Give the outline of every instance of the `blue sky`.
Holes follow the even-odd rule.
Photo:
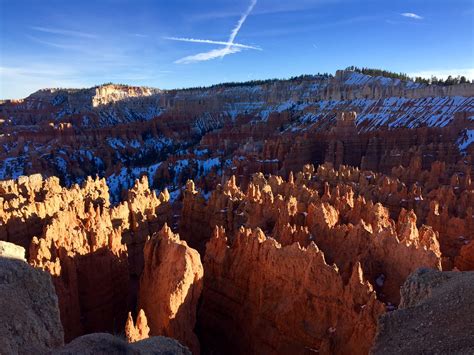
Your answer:
[[[462,74],[474,79],[474,0],[287,0],[234,0],[155,0],[87,0],[75,1],[53,0],[0,0],[0,98],[21,98],[43,87],[87,87],[106,82],[112,82],[168,88],[207,85],[227,81],[239,81],[290,76],[320,72],[331,72],[352,65],[372,67],[428,76],[434,73],[441,77],[447,73]],[[186,39],[224,42],[219,44],[186,41]]]

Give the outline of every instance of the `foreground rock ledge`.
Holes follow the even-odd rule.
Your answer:
[[[474,272],[442,272],[425,269],[419,269],[408,278],[401,290],[402,299],[399,310],[384,315],[379,319],[378,333],[371,354],[474,354]]]
[[[60,320],[57,297],[49,274],[40,270],[35,269],[23,261],[0,256],[0,354],[32,354],[44,352],[51,348],[63,346],[63,330]]]
[[[183,346],[177,340],[159,336],[150,338],[129,344],[124,340],[107,333],[94,333],[77,338],[62,348],[54,350],[51,354],[57,355],[76,354],[90,355],[95,354],[132,354],[181,355],[191,355],[189,349]]]

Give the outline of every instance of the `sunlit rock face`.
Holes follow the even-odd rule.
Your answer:
[[[151,335],[162,335],[178,339],[195,353],[199,353],[200,348],[198,339],[194,333],[197,305],[202,289],[204,272],[200,257],[197,251],[189,247],[186,242],[179,239],[179,235],[173,233],[166,224],[162,230],[152,236],[146,243],[144,249],[145,266],[140,281],[139,306],[147,315]]]
[[[137,342],[138,341],[149,338],[150,329],[148,326],[147,319],[144,311],[140,310],[137,317],[136,323],[134,323],[131,313],[129,312],[127,320],[125,327],[125,335],[129,343]]]
[[[57,178],[42,179],[40,175],[0,182],[1,202],[0,214],[2,239],[27,247],[29,263],[50,273],[57,292],[66,341],[82,334],[100,331],[118,331],[125,322],[127,311],[136,301],[138,281],[144,263],[142,250],[148,236],[159,230],[166,220],[168,199],[166,193],[157,195],[149,190],[146,178],[139,180],[130,191],[126,201],[114,207],[110,206],[108,188],[105,179],[88,179],[80,188],[77,184],[68,189],[61,186]],[[8,255],[12,254],[12,248],[7,248]]]
[[[159,92],[158,90],[150,88],[142,87],[134,87],[122,85],[117,85],[109,84],[100,86],[95,89],[95,94],[92,98],[92,106],[97,107],[101,105],[105,105],[116,102],[124,100],[132,101],[129,99],[135,98],[139,98],[146,97],[150,96]]]

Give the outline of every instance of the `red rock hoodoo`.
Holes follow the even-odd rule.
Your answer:
[[[129,313],[125,327],[125,334],[128,342],[130,343],[139,341],[145,339],[149,337],[150,328],[148,326],[147,319],[145,314],[143,310],[140,310],[138,314],[136,323],[135,325],[131,313]]]
[[[196,317],[197,304],[203,287],[203,267],[198,252],[187,246],[186,242],[179,239],[179,235],[173,233],[166,223],[163,228],[146,242],[144,249],[145,266],[140,281],[140,288],[138,305],[147,314],[151,335],[162,335],[178,339],[195,353],[199,353],[199,342],[194,332]]]
[[[200,319],[203,337],[216,349],[228,348],[229,353],[264,353],[268,354],[317,352],[342,354],[347,353],[363,354],[368,352],[375,334],[377,317],[384,312],[385,306],[378,301],[371,285],[365,280],[359,263],[355,263],[349,280],[345,283],[336,265],[328,265],[323,254],[312,241],[305,249],[296,244],[282,246],[276,241],[265,236],[261,229],[252,230],[241,228],[230,244],[223,228],[218,227],[208,244],[204,264],[206,270]]]

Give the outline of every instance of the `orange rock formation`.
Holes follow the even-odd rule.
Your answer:
[[[343,167],[338,172],[322,165],[316,172],[313,166],[307,166],[303,172],[297,174],[296,179],[291,175],[288,181],[276,176],[271,176],[267,179],[261,174],[255,175],[245,194],[236,186],[235,178],[231,178],[223,187],[218,187],[212,194],[207,204],[189,182],[183,202],[182,225],[181,234],[193,246],[199,247],[215,226],[223,226],[232,240],[240,227],[260,228],[283,245],[289,245],[298,241],[303,247],[314,241],[325,254],[328,261],[336,263],[344,280],[349,280],[353,266],[359,261],[367,278],[376,288],[381,297],[393,303],[398,303],[400,287],[408,275],[421,265],[441,269],[441,256],[437,232],[428,226],[418,227],[416,214],[411,210],[402,209],[396,214],[397,222],[390,217],[390,210],[379,203],[367,202],[368,192],[378,191],[377,181],[383,182],[383,176],[368,180],[369,173]],[[333,187],[320,181],[332,181]]]
[[[125,327],[125,335],[129,343],[136,342],[145,339],[149,337],[150,328],[148,326],[147,319],[145,314],[143,310],[141,309],[138,314],[137,318],[136,325],[134,324],[132,316],[130,312],[129,312],[127,320]]]
[[[375,334],[377,317],[384,312],[384,305],[378,301],[371,285],[365,279],[360,264],[355,262],[348,282],[344,281],[336,265],[327,265],[323,252],[312,242],[305,249],[298,245],[282,246],[274,239],[266,237],[260,228],[253,230],[241,228],[231,242],[227,239],[223,228],[217,227],[208,245],[204,262],[205,276],[202,307],[200,316],[202,336],[215,351],[226,349],[228,353],[261,353],[270,354],[315,352],[341,354],[347,353],[364,354],[368,352]]]
[[[80,187],[76,185],[69,189],[61,187],[57,178],[43,179],[38,175],[0,182],[0,227],[2,239],[28,246],[28,259],[31,264],[49,272],[52,276],[59,300],[60,310],[66,341],[85,333],[100,331],[118,331],[124,324],[129,303],[135,303],[139,277],[143,268],[143,248],[147,236],[159,230],[169,216],[168,195],[166,191],[157,196],[148,189],[148,182],[146,178],[139,180],[128,194],[127,200],[114,207],[110,206],[108,188],[104,179],[89,179]]]
[[[437,128],[419,129],[398,147],[396,134],[382,131],[358,134],[353,112],[337,115],[334,127],[327,132],[293,138],[283,135],[277,138],[251,125],[235,129],[227,127],[218,133],[211,132],[202,139],[202,146],[214,144],[224,151],[240,153],[218,174],[215,169],[186,184],[180,201],[177,188],[200,169],[189,166],[175,173],[172,165],[184,160],[181,155],[172,156],[149,175],[155,186],[174,180],[173,200],[165,188],[160,194],[150,189],[147,176],[137,179],[133,186],[122,194],[123,201],[111,206],[106,180],[87,178],[81,186],[62,187],[56,177],[44,179],[39,174],[0,182],[0,239],[26,247],[29,263],[50,273],[57,293],[66,341],[93,331],[121,331],[125,325],[129,342],[146,338],[148,324],[150,335],[164,335],[177,338],[197,353],[219,351],[262,353],[300,352],[318,350],[322,353],[366,353],[372,344],[377,316],[398,306],[400,299],[400,287],[411,272],[421,267],[448,270],[474,270],[474,191],[471,156],[459,160],[445,140],[452,136],[448,127],[438,141]],[[292,117],[288,112],[269,115],[269,125],[278,127]],[[131,309],[144,309],[148,319],[139,311],[136,326],[126,312]],[[330,161],[315,167],[304,162],[325,160]],[[254,137],[239,148],[239,140],[247,139],[247,133]],[[179,230],[182,240],[165,224]],[[251,117],[239,117],[240,122],[251,122]],[[303,170],[294,174],[291,170],[299,167]],[[347,162],[361,167],[349,167]]]
[[[146,243],[144,249],[145,266],[140,281],[139,301],[138,302],[139,308],[144,310],[148,318],[151,335],[163,335],[177,339],[190,348],[194,354],[199,353],[199,342],[194,332],[194,326],[196,322],[196,315],[197,305],[202,289],[204,272],[198,252],[188,246],[186,242],[179,239],[179,235],[173,233],[166,223],[161,230],[153,235]]]

